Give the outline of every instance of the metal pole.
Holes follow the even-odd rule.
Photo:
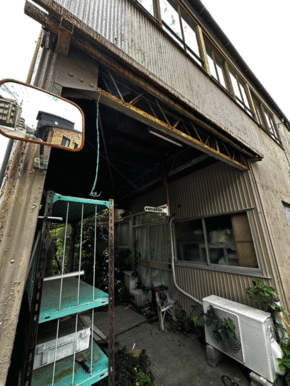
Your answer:
[[[43,34],[43,30],[41,27],[41,30],[36,46],[35,50],[31,63],[27,77],[26,82],[26,83],[30,84],[31,82],[32,77],[33,73],[37,58],[41,43]]]
[[[115,386],[115,324],[114,301],[114,200],[110,199],[109,212],[109,250],[108,273],[108,289],[109,303],[108,307],[109,315],[109,326],[108,349],[109,358],[108,381],[108,386]]]
[[[31,309],[29,325],[28,340],[29,344],[27,346],[25,358],[25,362],[23,367],[22,380],[21,385],[25,386],[31,384],[32,375],[34,358],[36,342],[37,341],[38,325],[40,310],[41,299],[43,284],[43,279],[45,274],[46,260],[48,250],[49,230],[50,232],[51,221],[46,219],[43,223],[41,241],[40,255],[37,264],[36,275],[34,283],[33,296],[31,305]],[[48,191],[47,196],[46,202],[45,215],[49,217],[52,213],[54,191]]]

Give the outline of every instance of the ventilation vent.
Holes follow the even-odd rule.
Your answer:
[[[231,339],[227,341],[222,341],[218,343],[217,343],[213,335],[212,330],[211,332],[211,336],[213,340],[215,340],[215,346],[221,351],[227,354],[241,362],[244,362],[243,354],[242,350],[239,323],[238,317],[236,315],[229,312],[224,311],[218,308],[214,307],[215,314],[222,320],[230,318],[235,326],[235,330],[236,338],[238,339]]]

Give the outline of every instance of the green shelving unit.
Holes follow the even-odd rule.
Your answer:
[[[94,309],[108,304],[108,294],[81,280],[81,271],[65,274],[63,268],[60,277],[51,277],[47,278],[43,281],[42,292],[38,323],[44,328],[43,333],[39,338],[39,346],[48,342],[45,331],[45,322],[56,321],[57,326],[55,339],[57,350],[64,350],[62,343],[58,346],[60,319],[72,315],[76,321],[74,331],[78,330],[78,314],[82,312]],[[53,385],[70,386],[89,386],[94,384],[108,376],[109,359],[93,340],[91,334],[89,347],[84,351],[77,352],[73,355],[70,354],[76,351],[77,342],[72,343],[74,348],[71,352],[67,352],[67,356],[62,359],[56,360],[56,353],[54,358],[54,362],[33,370],[31,386],[49,386]],[[62,218],[62,222],[65,222],[65,236],[68,224],[80,222],[81,226],[81,236],[83,229],[83,221],[87,217],[101,212],[102,208],[111,208],[109,201],[104,201],[64,196],[54,193],[53,202],[52,217]],[[88,367],[92,366],[92,371],[87,371],[78,363],[77,359],[79,355],[83,356]],[[82,252],[80,249],[79,256],[79,262],[78,266],[81,267]],[[41,355],[47,355],[47,350],[51,349],[46,347]],[[67,319],[62,319],[62,323],[68,323]],[[95,265],[95,246],[94,248],[94,267]],[[64,253],[63,255],[62,267],[64,267]],[[94,317],[92,315],[92,330]],[[69,342],[70,336],[66,334]],[[82,245],[82,239],[80,239],[80,245]]]
[[[60,302],[61,280],[55,280],[44,282],[40,312],[39,323],[42,323],[76,313],[78,313],[108,304],[108,294],[82,281],[80,281],[79,302],[77,301],[78,285],[78,279],[73,277],[63,278],[63,283],[61,301],[61,305],[59,309]]]
[[[55,370],[54,385],[69,386],[73,385],[90,386],[108,376],[108,358],[102,351],[94,341],[93,346],[93,369],[92,374],[87,373],[81,366],[79,363],[75,362],[74,384],[73,382],[73,356],[65,358],[56,362]],[[33,371],[32,386],[52,386],[53,370],[53,363]],[[83,354],[88,365],[91,363],[91,347]]]

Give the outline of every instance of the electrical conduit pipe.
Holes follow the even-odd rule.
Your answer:
[[[170,220],[170,225],[171,243],[171,254],[172,260],[171,258],[172,267],[173,279],[175,287],[182,293],[197,303],[201,305],[203,304],[202,301],[201,301],[188,293],[178,286],[177,282],[176,281],[175,268],[174,264],[175,256],[173,239],[173,235],[172,222],[174,218],[174,215]]]

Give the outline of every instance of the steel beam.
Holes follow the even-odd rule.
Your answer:
[[[75,34],[72,37],[72,44],[92,57],[106,65],[109,68],[117,72],[139,86],[146,90],[157,98],[185,116],[195,121],[205,129],[231,145],[254,161],[258,161],[262,159],[263,155],[240,139],[233,138],[224,129],[208,119],[201,117],[200,113],[196,111],[186,102],[180,99],[180,95],[176,95],[169,90],[164,88],[156,79],[144,72],[144,69],[137,63],[132,64],[132,59],[125,53],[107,40],[68,11],[57,3],[51,0],[33,0],[48,12],[59,18],[64,18],[70,22],[74,27]],[[30,3],[26,0],[25,13],[33,18],[58,35],[59,23]]]
[[[99,88],[98,88],[96,92],[99,102],[104,104],[116,110],[141,122],[155,129],[159,132],[163,133],[170,137],[172,137],[179,141],[197,149],[211,156],[229,164],[240,170],[244,171],[248,169],[247,167],[239,162],[234,160],[227,156],[221,153],[215,149],[192,137],[172,127],[168,124],[158,119],[138,108],[122,100]]]

